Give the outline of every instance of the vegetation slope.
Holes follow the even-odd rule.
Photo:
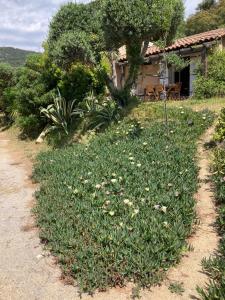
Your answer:
[[[27,56],[31,54],[35,54],[35,52],[31,51],[24,50],[16,48],[10,47],[0,47],[0,63],[7,63],[14,67],[18,67],[24,65],[26,60]]]
[[[196,142],[199,137],[212,122],[213,116],[207,112],[195,112],[182,108],[173,108],[169,109],[168,133],[163,120],[163,107],[152,105],[147,116],[144,104],[136,109],[135,114],[145,117],[136,120],[129,117],[96,136],[87,145],[77,144],[63,149],[40,154],[35,168],[34,177],[40,184],[40,190],[37,194],[37,206],[35,210],[42,240],[48,245],[53,254],[57,256],[65,274],[73,277],[79,284],[81,291],[92,291],[118,285],[122,286],[128,281],[134,281],[137,285],[145,287],[158,282],[169,267],[175,264],[187,249],[186,238],[190,235],[195,219],[195,201],[193,196],[197,189],[198,168],[195,160],[196,148]]]

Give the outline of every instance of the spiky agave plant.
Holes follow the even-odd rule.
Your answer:
[[[49,105],[47,108],[41,108],[41,114],[45,115],[50,121],[52,125],[50,125],[52,130],[58,129],[62,129],[68,136],[69,132],[69,127],[71,126],[72,122],[75,117],[80,117],[82,114],[82,110],[75,107],[76,103],[76,100],[70,101],[66,101],[61,95],[59,90],[58,92],[58,96],[54,98],[54,103]]]

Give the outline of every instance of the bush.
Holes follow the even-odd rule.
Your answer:
[[[221,142],[225,141],[225,109],[224,107],[221,111],[221,113],[217,123],[214,137],[215,141]]]
[[[101,97],[99,98],[96,97],[93,92],[90,92],[84,100],[84,102],[81,107],[82,107],[85,114],[85,125],[86,129],[96,129],[105,128],[111,124],[112,122],[116,122],[120,119],[121,115],[121,107],[120,107],[110,98]]]
[[[53,151],[40,154],[35,168],[34,177],[42,185],[37,195],[37,206],[35,210],[41,238],[58,258],[61,264],[65,275],[73,276],[77,281],[82,291],[92,291],[98,288],[102,290],[110,286],[121,286],[131,280],[142,286],[148,286],[159,281],[166,270],[177,262],[187,248],[186,240],[192,229],[192,225],[195,220],[195,201],[193,196],[197,189],[198,168],[195,161],[196,147],[195,142],[204,131],[212,122],[212,116],[207,113],[198,113],[187,110],[169,109],[169,128],[170,136],[168,137],[162,120],[163,116],[163,107],[157,110],[159,119],[145,123],[145,128],[135,121],[125,120],[113,126],[103,133],[96,136],[88,145],[74,145],[62,150]],[[193,120],[193,126],[188,126],[188,120]],[[194,142],[186,143],[187,139]]]
[[[0,63],[0,110],[2,110],[5,114],[9,115],[9,114],[11,110],[12,103],[10,98],[7,97],[8,91],[9,93],[9,88],[13,85],[14,81],[14,77],[15,69],[9,65],[4,63]]]
[[[208,57],[208,70],[207,77],[205,77],[200,71],[194,83],[194,95],[195,97],[200,99],[205,98],[210,98],[216,96],[225,96],[225,51],[217,50],[219,51],[216,51]]]
[[[101,74],[97,69],[92,67],[86,66],[80,63],[73,65],[67,72],[63,72],[61,79],[59,82],[58,86],[61,92],[63,97],[67,100],[76,99],[80,103],[90,91],[93,91],[96,95],[103,94],[105,90],[105,86],[104,81]]]

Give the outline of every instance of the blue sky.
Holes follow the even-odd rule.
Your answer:
[[[48,24],[51,19],[52,15],[54,15],[61,4],[68,2],[68,0],[0,0],[0,6],[1,10],[0,17],[0,46],[10,46],[37,51],[41,51],[41,45],[43,41],[46,37],[48,32]],[[186,11],[186,15],[189,15],[194,12],[196,7],[201,0],[185,0]],[[81,1],[79,2],[85,2],[85,0]]]

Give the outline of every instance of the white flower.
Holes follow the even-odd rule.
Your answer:
[[[106,195],[110,195],[110,192],[108,191],[106,191]]]
[[[181,111],[181,114],[184,114],[184,111]]]
[[[126,150],[123,150],[123,153],[126,153]]]
[[[134,211],[131,216],[133,218],[135,216],[139,213],[139,209],[134,209]]]
[[[116,183],[117,181],[117,179],[111,179],[112,184],[113,183]]]
[[[75,189],[74,192],[74,194],[78,194],[79,193],[78,189]]]
[[[101,184],[97,184],[95,187],[97,188],[95,189],[100,189],[102,187]]]
[[[125,202],[123,203],[129,206],[133,206],[133,203],[128,199],[126,199],[122,202]]]
[[[120,175],[119,180],[120,181],[124,180],[123,179]]]
[[[162,212],[166,213],[167,211],[167,207],[166,206],[162,206],[161,209]]]
[[[108,205],[112,202],[109,200],[105,202],[105,205]]]
[[[159,210],[160,209],[160,205],[154,205],[154,209]]]
[[[115,214],[115,212],[114,211],[110,211],[109,214],[110,216],[114,216]]]
[[[206,120],[206,117],[204,116],[201,118],[204,120]]]
[[[116,173],[112,173],[112,176],[115,177],[116,177]]]
[[[92,172],[88,172],[89,177],[91,174],[92,176]]]
[[[87,184],[89,181],[88,180],[84,180],[84,184]]]
[[[119,225],[121,227],[125,226],[124,225],[123,222],[120,222]]]
[[[168,187],[172,187],[174,185],[172,183],[168,183]]]
[[[127,204],[125,205],[129,204],[130,200],[129,199],[125,199],[124,201],[123,199],[124,204]]]
[[[164,227],[168,228],[169,226],[168,222],[164,221],[166,222],[163,222]]]
[[[143,142],[143,145],[146,146],[149,144],[147,142]]]
[[[145,203],[145,199],[143,197],[141,200],[142,203]]]
[[[135,164],[132,160],[131,164],[134,165]]]
[[[151,190],[147,187],[145,189],[145,191],[149,192],[147,191]]]
[[[143,126],[139,128],[142,130],[145,128]]]
[[[129,157],[129,160],[133,161],[134,159],[134,157]]]
[[[139,167],[143,166],[139,163],[138,165],[137,163],[137,167],[141,168]]]

